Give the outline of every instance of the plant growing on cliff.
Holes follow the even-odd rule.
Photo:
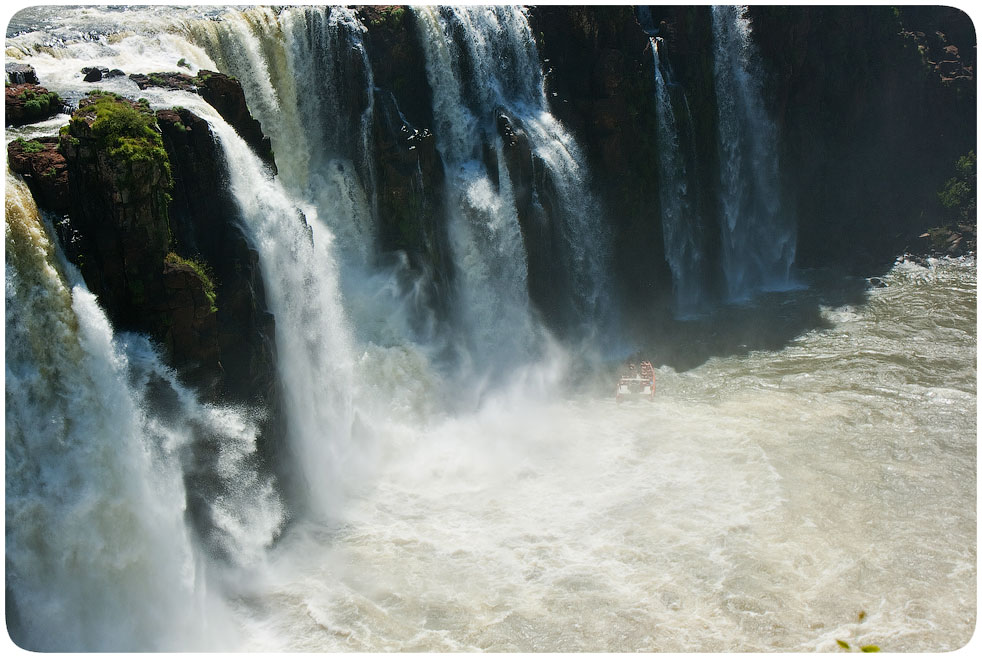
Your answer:
[[[16,138],[14,141],[24,153],[38,153],[44,150],[44,145],[40,142],[33,140],[26,141],[22,138]]]
[[[974,150],[958,159],[955,165],[956,176],[949,179],[937,195],[943,207],[956,213],[961,221],[970,221],[974,223],[976,211],[976,158]]]
[[[147,103],[133,103],[114,94],[102,92],[94,92],[89,95],[90,102],[80,107],[72,119],[73,126],[79,129],[81,124],[94,117],[90,125],[92,133],[112,158],[130,164],[145,162],[158,165],[164,173],[166,187],[171,187],[172,183],[169,160],[160,134],[157,130],[155,116]]]
[[[192,259],[185,259],[173,252],[169,252],[165,258],[165,262],[173,265],[183,267],[192,270],[201,282],[203,290],[210,303],[210,308],[211,312],[217,312],[217,304],[216,306],[217,295],[216,288],[209,267],[203,262]]]

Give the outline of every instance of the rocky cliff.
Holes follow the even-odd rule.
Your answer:
[[[10,167],[25,177],[40,207],[64,216],[57,226],[67,257],[75,262],[117,329],[144,332],[162,347],[166,358],[186,380],[212,399],[235,403],[249,403],[269,410],[269,423],[276,419],[274,321],[266,306],[257,257],[237,226],[237,211],[225,184],[225,163],[207,123],[186,109],[152,111],[146,104],[96,90],[82,100],[59,138],[17,139],[7,146]],[[237,116],[249,116],[243,102],[240,110],[223,109]],[[259,132],[253,147],[269,145]],[[226,86],[228,78],[216,75]]]
[[[955,175],[955,161],[976,148],[975,32],[969,16],[956,9],[941,7],[881,7],[754,7],[751,11],[755,38],[768,71],[768,98],[780,131],[785,188],[794,196],[799,228],[798,263],[806,267],[839,263],[858,270],[892,260],[899,252],[927,248],[918,238],[925,230],[943,222],[945,213],[937,198],[946,180]]]
[[[798,228],[797,263],[804,267],[833,265],[869,272],[908,248],[958,253],[975,247],[975,32],[965,13],[943,7],[764,7],[749,10],[753,39],[759,51],[767,110],[777,122],[783,191]],[[225,189],[223,160],[204,121],[180,107],[153,113],[143,104],[98,93],[80,103],[61,139],[15,140],[8,148],[10,166],[25,176],[41,205],[70,217],[61,227],[68,251],[119,327],[147,332],[162,344],[184,375],[215,396],[237,401],[274,400],[273,320],[267,312],[256,256],[235,226],[235,208]],[[691,221],[698,223],[706,262],[717,263],[720,249],[720,173],[711,9],[707,7],[538,6],[528,13],[542,62],[550,108],[580,142],[593,175],[588,184],[599,197],[614,238],[614,283],[626,306],[669,307],[672,285],[663,245],[658,158],[659,148],[650,35],[664,39],[663,59],[686,106],[686,124],[680,134],[696,205]],[[404,253],[410,268],[431,274],[428,304],[438,307],[452,285],[453,269],[447,244],[443,191],[444,173],[433,130],[432,97],[414,13],[396,5],[359,8],[373,80],[372,162],[380,257]],[[512,180],[528,258],[530,296],[548,320],[557,315],[554,235],[539,215],[550,212],[550,189],[520,124],[492,107],[503,152],[486,149],[490,173],[498,170],[492,161],[502,157]],[[130,76],[141,88],[160,86],[199,92],[274,169],[274,156],[234,77],[201,70],[196,77],[179,71]],[[19,116],[26,101],[48,94],[27,71],[14,70],[7,91],[7,118]],[[710,267],[708,282],[718,284],[720,273]]]

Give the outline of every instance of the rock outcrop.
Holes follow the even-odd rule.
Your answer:
[[[187,379],[209,393],[215,389],[222,369],[218,360],[217,330],[214,303],[204,303],[213,284],[203,272],[170,255],[172,251],[168,206],[173,185],[171,165],[156,124],[156,118],[148,106],[110,94],[96,92],[81,101],[59,143],[67,165],[70,206],[70,229],[76,238],[64,246],[68,257],[77,263],[90,289],[96,294],[116,328],[144,332],[164,346],[170,361]]]
[[[54,92],[49,92],[46,88],[34,83],[21,83],[5,86],[5,126],[15,126],[38,122],[56,115],[62,111],[63,104],[58,94]]]
[[[267,309],[258,255],[249,245],[238,224],[238,210],[228,190],[225,173],[227,165],[206,121],[186,109],[157,110],[156,116],[172,168],[174,181],[169,209],[173,248],[179,253],[193,255],[198,262],[207,264],[215,285],[218,360],[222,365],[222,378],[217,388],[220,397],[229,401],[259,405],[270,411],[276,405],[274,319]]]
[[[22,175],[27,183],[39,207],[61,213],[69,211],[68,173],[65,159],[59,149],[59,137],[43,137],[32,140],[15,139],[8,144],[8,163],[12,171]]]
[[[238,81],[225,74],[202,70],[195,77],[198,92],[238,133],[253,149],[266,164],[275,169],[274,159],[270,139],[264,135],[259,121],[253,118],[248,109],[242,88]]]
[[[195,92],[202,96],[236,131],[267,165],[276,170],[270,139],[263,133],[260,122],[253,117],[249,111],[241,85],[235,78],[224,74],[201,69],[196,76],[181,72],[158,72],[147,74],[132,74],[128,77],[135,82],[141,90],[153,87]]]
[[[24,176],[40,207],[66,216],[56,227],[67,257],[77,265],[116,328],[145,333],[161,346],[167,362],[208,398],[265,410],[263,452],[282,431],[275,371],[275,321],[267,309],[258,257],[238,227],[238,210],[227,187],[227,164],[207,122],[184,108],[152,112],[147,104],[96,90],[82,100],[60,137],[14,140],[7,146],[10,168]],[[200,92],[259,151],[272,158],[268,140],[248,111],[238,82],[226,75],[205,73],[201,78],[175,72],[131,77],[143,88],[155,85]],[[35,88],[25,84],[13,88]]]
[[[5,62],[5,72],[8,82],[12,84],[40,84],[35,70],[32,66],[15,62]]]

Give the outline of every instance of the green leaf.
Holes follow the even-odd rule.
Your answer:
[[[865,645],[860,647],[860,650],[867,653],[878,652],[881,650],[877,645]]]
[[[837,639],[836,641],[839,646],[844,649],[849,649],[850,645],[846,642],[842,640]]]

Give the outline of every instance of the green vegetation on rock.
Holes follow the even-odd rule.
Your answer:
[[[959,219],[964,221],[975,215],[976,205],[976,156],[973,150],[966,155],[959,157],[955,165],[956,176],[947,180],[942,189],[938,194],[939,200],[945,208],[956,213]]]
[[[208,265],[200,261],[184,258],[173,252],[169,252],[165,258],[165,262],[173,265],[182,266],[189,269],[194,272],[201,282],[205,294],[211,305],[211,312],[217,312],[217,307],[216,303],[217,297],[216,288]]]
[[[370,19],[370,24],[375,27],[384,24],[390,27],[396,27],[401,23],[405,12],[404,8],[400,6],[386,6],[378,9],[378,13]]]
[[[34,114],[48,111],[51,107],[60,103],[60,99],[57,93],[53,92],[42,93],[30,88],[26,88],[17,97],[24,102],[24,109],[29,113]]]
[[[18,138],[13,141],[21,148],[21,150],[26,153],[38,153],[44,150],[44,145],[36,140],[31,140],[27,141],[22,138]]]
[[[165,176],[165,186],[169,188],[172,184],[169,160],[160,134],[156,128],[156,119],[147,101],[141,99],[136,104],[112,93],[97,91],[89,94],[87,103],[76,112],[72,119],[72,125],[76,127],[95,116],[90,125],[92,133],[111,158],[131,165],[143,162],[159,165]]]

